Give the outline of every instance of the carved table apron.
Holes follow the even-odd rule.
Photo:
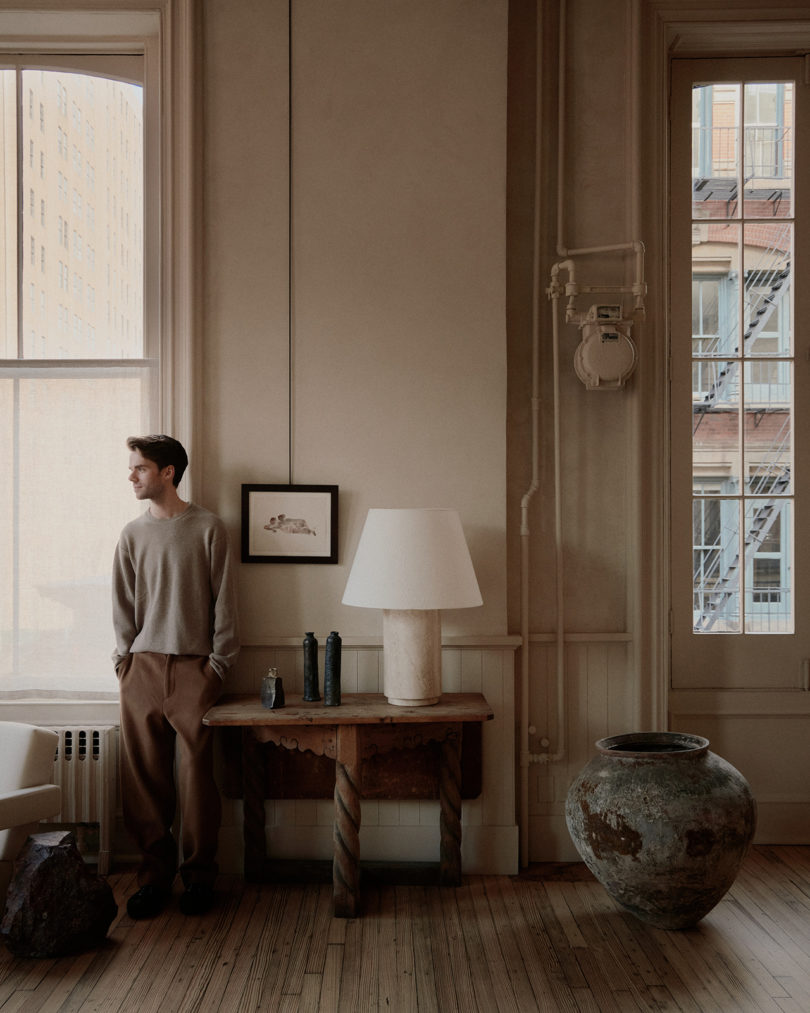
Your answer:
[[[290,694],[285,707],[274,710],[264,708],[256,696],[226,696],[202,718],[205,725],[243,727],[243,745],[245,878],[260,880],[266,860],[263,766],[256,754],[259,743],[272,742],[282,747],[327,756],[336,761],[334,834],[333,839],[333,891],[335,916],[352,918],[358,913],[362,766],[366,759],[388,750],[420,747],[430,742],[440,742],[439,796],[440,800],[440,884],[453,887],[461,883],[461,736],[463,722],[485,722],[494,714],[482,694],[443,694],[437,704],[424,707],[391,706],[381,694],[344,694],[337,708],[304,702],[300,695]]]

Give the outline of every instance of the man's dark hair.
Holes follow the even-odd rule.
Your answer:
[[[139,451],[145,459],[155,462],[160,470],[170,465],[174,466],[173,485],[178,486],[188,465],[188,456],[180,442],[169,436],[160,434],[137,437],[129,437],[126,442],[128,448],[132,451]]]

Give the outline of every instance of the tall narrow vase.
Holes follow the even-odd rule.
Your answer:
[[[692,926],[710,911],[732,885],[752,839],[756,823],[756,804],[747,781],[731,764],[709,751],[707,738],[674,732],[644,732],[604,738],[596,743],[597,755],[587,764],[567,792],[566,820],[573,842],[583,860],[614,900],[640,919],[664,929],[682,929]]]
[[[332,631],[327,639],[324,668],[324,706],[339,706],[341,702],[341,659],[342,641],[338,631]]]
[[[316,702],[321,700],[319,689],[318,656],[318,643],[313,632],[306,632],[303,642],[304,660],[304,689],[303,700],[307,702]]]

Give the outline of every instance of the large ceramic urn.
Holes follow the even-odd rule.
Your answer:
[[[709,740],[698,736],[673,732],[642,732],[609,737],[596,742],[597,755],[586,765],[570,788],[566,803],[566,823],[579,855],[616,902],[642,920],[664,929],[682,929],[694,925],[716,905],[733,883],[753,836],[756,823],[756,804],[747,781],[732,765],[709,750]]]

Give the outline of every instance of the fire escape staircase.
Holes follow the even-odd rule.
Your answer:
[[[700,589],[703,608],[695,622],[694,628],[696,632],[709,632],[718,618],[722,615],[739,590],[740,578],[741,554],[736,552],[719,577],[715,578],[720,568],[720,561],[726,556],[725,545],[718,555],[717,565],[705,573]],[[781,513],[784,502],[771,497],[759,505],[753,515],[751,523],[746,532],[742,559],[749,558],[758,551],[769,533],[775,520]],[[770,487],[769,496],[775,496],[788,490],[790,483],[790,469],[786,466]],[[710,591],[704,590],[711,585]]]
[[[729,542],[721,546],[715,564],[705,572],[700,585],[696,587],[702,607],[694,623],[695,632],[709,632],[734,599],[740,587],[740,569],[742,561],[756,553],[765,540],[784,504],[777,498],[770,498],[757,506],[745,535],[743,555],[737,550],[732,556]],[[791,269],[786,244],[769,249],[763,259],[769,268],[752,271],[746,281],[746,292],[750,292],[766,278],[770,279],[769,290],[763,294],[752,293],[750,321],[743,335],[743,353],[752,347],[773,310],[789,291]],[[789,419],[786,420],[765,459],[766,463],[749,480],[751,495],[760,494],[777,497],[790,488],[790,466],[781,463],[790,448]],[[694,404],[695,432],[707,413],[717,409],[738,382],[740,360],[736,358],[726,362],[717,374],[703,400]],[[780,260],[774,256],[780,252],[784,254]],[[735,348],[735,357],[740,349]]]
[[[782,300],[790,287],[791,265],[788,253],[777,246],[767,250],[764,260],[771,265],[768,270],[760,269],[751,272],[745,283],[746,293],[750,293],[766,277],[771,279],[769,290],[762,294],[754,293],[747,301],[751,307],[750,319],[743,336],[743,354],[747,355],[762,331],[772,312]],[[739,359],[733,359],[724,364],[717,374],[702,401],[695,403],[693,410],[696,416],[695,430],[697,429],[704,414],[714,409],[725,399],[727,391],[737,379]],[[775,254],[783,253],[782,258],[775,261]],[[735,357],[739,352],[739,345],[734,350]]]

